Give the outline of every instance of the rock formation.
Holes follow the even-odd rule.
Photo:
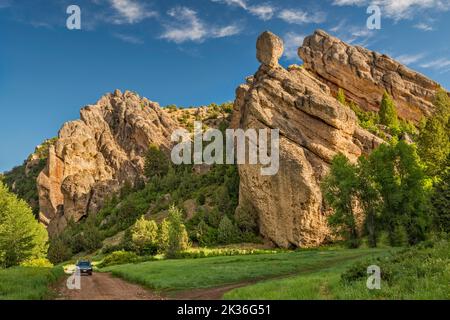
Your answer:
[[[157,104],[130,92],[121,93],[118,89],[114,94],[109,94],[103,97],[94,105],[89,105],[80,111],[80,120],[65,123],[59,133],[58,139],[55,145],[50,147],[47,165],[37,179],[40,209],[40,220],[48,226],[49,235],[56,234],[63,230],[70,218],[76,222],[90,213],[96,213],[101,207],[108,196],[117,191],[126,182],[134,183],[142,177],[145,153],[150,144],[156,144],[166,150],[170,150],[170,135],[176,127],[175,123]]]
[[[388,56],[371,51],[359,46],[351,46],[321,30],[317,30],[313,35],[305,38],[303,45],[297,52],[304,62],[304,67],[316,77],[328,85],[335,95],[339,88],[343,88],[348,98],[356,103],[366,110],[378,111],[382,95],[385,90],[393,96],[400,117],[417,122],[425,115],[429,115],[433,110],[432,99],[439,88],[439,84],[416,72],[411,70]]]
[[[261,176],[259,166],[249,165],[240,165],[240,206],[251,207],[258,212],[261,234],[282,247],[313,246],[321,244],[329,234],[326,222],[328,211],[324,205],[320,188],[320,182],[328,170],[333,156],[341,152],[354,162],[361,154],[369,152],[383,141],[370,133],[358,127],[354,112],[342,105],[333,97],[329,88],[304,68],[293,67],[286,70],[278,64],[278,58],[282,55],[282,40],[268,31],[259,36],[257,47],[257,58],[262,63],[257,73],[237,89],[232,126],[236,128],[280,128],[280,168],[278,174],[271,176]]]

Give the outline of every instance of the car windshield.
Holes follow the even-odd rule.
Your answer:
[[[90,265],[90,262],[79,262],[78,265],[80,267],[90,267],[91,263]]]

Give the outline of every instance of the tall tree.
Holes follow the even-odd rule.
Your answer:
[[[321,186],[324,194],[324,198],[334,211],[334,214],[329,217],[329,223],[333,230],[347,242],[348,247],[353,248],[357,248],[360,243],[355,214],[353,208],[358,185],[356,169],[342,153],[333,158],[330,172],[323,181]]]
[[[441,90],[436,95],[434,102],[436,109],[435,113],[432,117],[428,118],[424,126],[420,131],[418,142],[418,152],[422,161],[424,162],[427,168],[426,173],[433,178],[440,174],[445,167],[445,163],[447,158],[450,153],[450,127],[449,123],[450,111],[450,99],[445,91]]]
[[[397,114],[396,107],[392,98],[387,92],[384,92],[379,112],[380,123],[394,130],[394,131],[398,130],[399,126],[399,123]]]
[[[361,156],[358,161],[358,198],[365,216],[364,223],[365,231],[368,237],[368,242],[370,247],[376,247],[378,241],[380,229],[380,215],[382,203],[381,196],[373,177],[373,171],[369,161],[365,156]]]
[[[13,195],[1,181],[0,184],[0,266],[7,267],[18,265],[26,260],[45,257],[48,248],[47,243],[48,237],[45,229],[34,217],[31,209],[26,202],[17,198],[17,196]]]
[[[172,258],[175,257],[178,252],[185,250],[189,247],[189,240],[185,225],[183,223],[182,218],[182,214],[180,210],[174,206],[169,207],[169,215],[168,219],[169,225],[169,230],[168,247],[166,252],[167,256]]]
[[[425,176],[414,146],[410,145],[403,141],[390,144],[383,144],[370,155],[370,159],[374,180],[377,184],[383,201],[382,216],[383,223],[388,232],[390,243],[395,246],[404,245],[406,240],[411,244],[415,244],[424,239],[427,227],[429,226],[430,220],[428,213],[428,194],[425,184]]]

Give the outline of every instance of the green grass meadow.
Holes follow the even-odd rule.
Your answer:
[[[62,267],[47,268],[36,267],[12,267],[14,268],[0,269],[0,300],[39,300],[51,298],[51,292],[48,287],[59,279],[65,274]]]
[[[254,281],[286,275],[309,273],[324,269],[337,267],[346,263],[370,256],[378,256],[387,254],[388,249],[361,249],[355,250],[339,249],[337,250],[305,250],[292,252],[258,255],[214,257],[210,258],[151,261],[138,264],[131,264],[107,267],[101,270],[130,281],[143,285],[152,289],[173,291],[213,287],[248,281]]]

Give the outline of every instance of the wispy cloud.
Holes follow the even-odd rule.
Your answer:
[[[168,15],[172,18],[171,22],[165,25],[165,31],[160,37],[172,42],[179,43],[187,42],[188,41],[201,42],[208,38],[219,38],[231,36],[238,34],[240,32],[240,28],[236,25],[232,25],[221,27],[210,26],[208,25],[198,17],[197,12],[189,8],[179,6],[168,11]]]
[[[295,24],[321,23],[325,21],[326,15],[325,13],[321,12],[309,13],[305,11],[297,9],[284,9],[279,13],[278,17],[288,23]]]
[[[11,6],[12,5],[12,1],[10,0],[0,0],[0,9],[6,8]]]
[[[114,37],[123,41],[129,43],[137,45],[139,44],[143,44],[144,42],[142,39],[136,36],[127,34],[118,33],[114,33],[113,35]]]
[[[395,59],[401,63],[403,64],[410,65],[416,63],[421,60],[425,57],[425,54],[421,53],[417,54],[404,54],[393,58]]]
[[[289,32],[283,37],[284,43],[284,56],[289,60],[293,60],[298,59],[298,49],[303,43],[305,36],[300,34],[297,34],[293,32]]]
[[[246,0],[210,0],[213,2],[224,3],[230,6],[238,7],[245,10],[251,14],[263,20],[271,20],[275,13],[276,8],[269,3],[265,3],[257,5],[249,5]]]
[[[450,67],[450,59],[446,58],[440,58],[421,64],[420,66],[424,68],[436,70],[446,69],[444,68]]]
[[[428,24],[424,23],[419,23],[415,25],[414,24],[414,28],[424,31],[433,31],[434,29],[433,27]]]
[[[248,8],[248,11],[252,14],[263,20],[271,20],[275,13],[275,8],[268,4],[262,5],[252,6]]]
[[[140,22],[146,18],[153,17],[157,16],[157,12],[149,9],[144,5],[136,0],[109,0],[111,5],[118,15],[114,19],[114,23],[119,24],[132,24]]]
[[[423,13],[424,10],[432,10],[440,12],[450,10],[450,0],[334,0],[332,5],[341,6],[355,5],[358,6],[379,5],[382,9],[382,13],[387,17],[396,20],[411,19],[418,14]]]
[[[324,12],[318,12],[312,13],[312,14],[302,10],[288,9],[284,9],[279,13],[278,17],[288,23],[297,24],[316,23],[320,23],[325,21],[326,15]]]

